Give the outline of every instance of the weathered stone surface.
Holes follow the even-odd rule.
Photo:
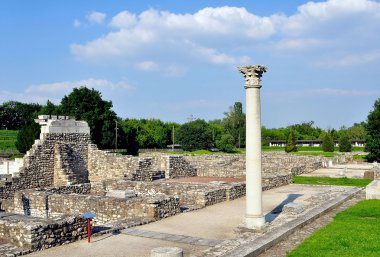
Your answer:
[[[28,217],[21,215],[0,216],[0,237],[5,237],[13,243],[24,248],[34,250],[40,250],[67,243],[73,242],[82,238],[86,237],[86,220],[80,217],[68,217],[52,220],[54,219],[43,219],[32,217]]]
[[[366,199],[380,199],[380,180],[377,179],[371,182],[371,183],[367,185],[366,190]]]

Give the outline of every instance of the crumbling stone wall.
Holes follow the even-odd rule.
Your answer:
[[[165,172],[165,178],[173,178],[188,177],[197,176],[197,169],[192,166],[187,159],[182,156],[176,155],[178,156],[165,156],[165,157],[161,159],[163,163],[163,168]]]
[[[92,144],[89,148],[88,157],[88,162],[89,180],[92,182],[98,182],[107,179],[120,179],[124,178],[132,180],[143,181],[152,181],[153,177],[158,171],[154,170],[154,164],[152,158],[141,158],[98,150],[96,146]]]
[[[8,212],[12,212],[25,215],[44,218],[51,218],[60,217],[63,215],[80,215],[84,213],[91,212],[96,214],[95,220],[103,223],[141,219],[148,221],[153,221],[174,215],[180,212],[179,205],[179,198],[160,194],[139,196],[126,199],[110,197],[90,195],[68,194],[65,195],[52,193],[48,191],[26,190],[17,192],[14,197],[13,201],[7,201],[3,207]]]
[[[320,156],[308,156],[288,154],[283,152],[262,152],[262,164],[263,176],[269,175],[270,178],[274,174],[283,176],[291,172],[294,175],[311,172],[319,168],[325,167],[330,159],[335,163],[344,163],[348,161],[349,156],[343,155],[339,155],[331,159]],[[241,177],[245,175],[245,155],[237,154],[215,154],[211,155],[206,155],[184,156],[189,163],[189,164],[196,168],[198,176],[215,177]]]
[[[203,184],[189,184],[160,181],[156,181],[151,183],[119,180],[107,180],[92,187],[92,189],[99,193],[103,192],[103,194],[111,190],[122,190],[135,191],[138,195],[147,196],[161,194],[175,196],[179,198],[179,204],[182,206],[191,206],[191,208],[199,208],[215,204],[223,201],[235,199],[245,195],[245,182],[231,183],[221,183],[219,182]]]
[[[12,214],[0,214],[0,238],[6,238],[18,246],[35,251],[73,242],[86,237],[86,220],[80,217],[67,217],[53,220],[49,220]]]
[[[71,148],[75,151],[78,157],[73,160],[80,158],[83,163],[87,165],[87,154],[87,146],[90,142],[90,135],[88,134],[71,133],[63,134],[58,134],[52,133],[52,134],[43,134],[43,140],[36,140],[36,142],[23,158],[23,167],[21,167],[18,175],[9,180],[0,182],[0,198],[2,199],[11,198],[16,190],[47,187],[54,185],[55,148],[55,144],[69,144]],[[72,162],[71,167],[76,166]]]

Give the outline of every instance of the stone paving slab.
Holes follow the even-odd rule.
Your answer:
[[[157,239],[182,243],[195,245],[208,246],[212,247],[217,245],[223,242],[223,240],[214,240],[188,236],[180,235],[151,231],[144,230],[132,228],[127,228],[129,229],[124,229],[120,231],[120,233],[132,236],[136,236],[141,237]]]

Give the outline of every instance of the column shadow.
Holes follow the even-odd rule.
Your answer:
[[[271,222],[277,218],[282,211],[284,206],[285,205],[292,202],[299,197],[303,195],[301,194],[289,194],[287,198],[274,208],[272,211],[265,215],[265,221],[270,223]]]

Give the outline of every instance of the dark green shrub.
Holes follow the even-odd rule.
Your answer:
[[[288,137],[285,148],[285,150],[287,153],[292,152],[296,152],[298,151],[296,143],[296,139],[295,134],[293,129],[291,129],[289,134]]]
[[[212,135],[212,131],[204,120],[200,119],[183,124],[177,131],[177,135],[176,137],[181,146],[183,150],[188,151],[199,150],[204,149],[204,150],[212,148],[213,142]]]
[[[340,137],[339,144],[339,151],[342,152],[351,152],[352,150],[352,145],[350,140],[348,136],[347,135],[343,135]]]
[[[366,137],[366,149],[369,153],[366,157],[367,160],[371,162],[375,161],[380,162],[380,99],[379,99],[375,101],[374,108],[369,114],[367,118],[367,122],[365,126],[367,136]]]
[[[40,127],[37,123],[33,122],[29,124],[28,124],[21,129],[17,135],[17,140],[15,144],[19,152],[24,153],[29,150],[32,146],[35,140],[39,138],[40,131]]]
[[[330,133],[326,133],[323,138],[322,143],[322,150],[325,152],[334,152],[334,142],[332,137]]]
[[[233,152],[235,148],[234,144],[235,142],[234,138],[232,135],[228,134],[225,134],[221,136],[220,140],[217,140],[216,145],[217,143],[217,147],[220,151],[227,152]]]

